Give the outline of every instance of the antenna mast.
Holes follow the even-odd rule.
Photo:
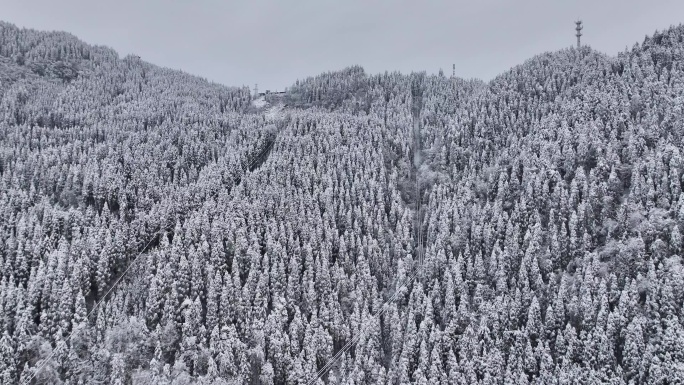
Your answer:
[[[582,22],[583,21],[579,20],[575,22],[576,24],[576,30],[577,44],[577,48],[579,49],[581,45],[580,41],[580,37],[582,36],[581,30],[583,29]]]
[[[455,64],[453,64],[452,78],[453,77],[455,77]]]

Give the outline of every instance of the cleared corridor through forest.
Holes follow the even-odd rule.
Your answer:
[[[415,256],[420,266],[422,266],[424,250],[422,230],[422,225],[424,214],[422,211],[422,199],[419,172],[422,161],[422,155],[421,136],[420,132],[421,128],[420,116],[422,108],[422,93],[417,86],[412,89],[412,124],[413,152],[412,173],[414,180],[415,194],[414,232]]]
[[[412,104],[411,108],[412,116],[412,150],[411,175],[413,179],[415,191],[414,190],[415,207],[413,222],[413,229],[414,257],[417,262],[414,266],[413,272],[396,283],[394,292],[383,304],[378,312],[372,315],[374,318],[383,316],[389,308],[387,305],[395,301],[398,297],[404,287],[408,287],[419,274],[422,269],[424,251],[422,229],[423,216],[419,174],[422,161],[422,155],[420,129],[420,116],[422,108],[422,93],[419,86],[416,83],[412,88]],[[307,385],[313,385],[321,378],[327,374],[335,365],[337,361],[353,348],[363,335],[368,324],[364,322],[356,334],[326,362],[324,366],[318,370],[316,374],[307,381]]]

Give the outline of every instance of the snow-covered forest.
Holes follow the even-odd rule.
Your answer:
[[[657,32],[614,58],[585,47],[541,54],[487,82],[420,73],[368,75],[358,66],[297,81],[284,96],[267,98],[268,106],[255,106],[248,88],[230,88],[88,44],[67,33],[33,31],[0,22],[0,384],[486,384],[684,384],[684,269],[682,265],[684,205],[684,25]]]

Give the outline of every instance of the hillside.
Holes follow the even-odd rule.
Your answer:
[[[591,384],[684,383],[684,271],[681,260],[684,219],[684,80],[684,26],[670,27],[613,58],[586,47],[541,54],[485,83],[422,73],[369,75],[358,66],[297,81],[273,108],[254,107],[248,89],[226,87],[83,43],[69,34],[28,30],[0,24],[0,383],[71,384],[85,383],[140,384]]]

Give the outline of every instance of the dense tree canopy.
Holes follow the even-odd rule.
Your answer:
[[[586,47],[539,55],[486,83],[417,73],[368,75],[359,66],[302,80],[289,89],[280,106],[254,108],[248,88],[229,88],[83,43],[67,33],[39,32],[0,24],[0,385],[29,380],[37,384],[306,384],[347,342],[359,336],[317,383],[342,384],[576,384],[684,383],[684,270],[681,259],[684,222],[684,27],[673,27],[612,58]]]

